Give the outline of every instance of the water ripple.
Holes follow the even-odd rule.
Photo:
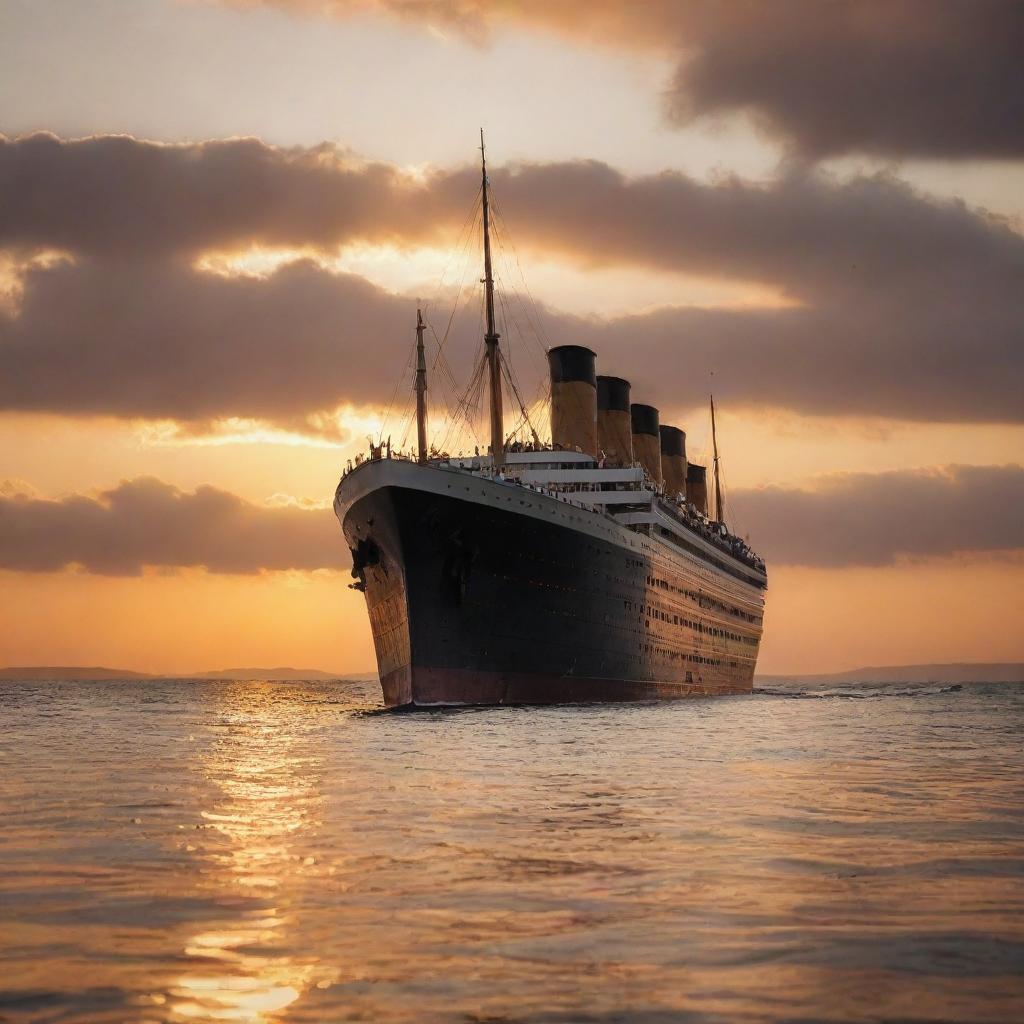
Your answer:
[[[912,687],[834,692],[760,691],[750,697],[674,704],[384,713],[370,684],[147,681],[90,683],[0,683],[0,909],[0,1020],[8,1024],[182,1024],[199,1021],[317,1024],[338,1020],[563,1024],[891,1020],[1006,1022],[1024,1017],[1024,802],[1020,782],[1024,759],[1024,687]]]

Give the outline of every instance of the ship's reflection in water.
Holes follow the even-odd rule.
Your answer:
[[[184,949],[190,967],[165,996],[167,1009],[181,1019],[256,1022],[273,1019],[313,984],[324,983],[329,974],[317,970],[315,958],[295,954],[295,917],[302,890],[316,870],[316,858],[307,852],[319,824],[320,794],[314,757],[305,745],[311,725],[304,702],[290,705],[271,684],[233,684],[220,692],[212,713],[218,717],[221,734],[202,755],[198,766],[216,798],[210,808],[200,811],[204,826],[185,850],[195,856],[195,868],[239,909],[234,919],[190,936]]]

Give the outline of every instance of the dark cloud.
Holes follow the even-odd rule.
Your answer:
[[[195,252],[211,249],[238,249],[256,241],[269,246],[331,246],[361,237],[382,241],[394,234],[413,238],[424,225],[435,222],[423,191],[405,183],[393,168],[377,164],[347,164],[345,154],[330,146],[286,150],[248,138],[172,146],[140,141],[127,136],[103,136],[68,142],[47,133],[11,140],[0,136],[0,246],[32,248],[40,245],[99,254]],[[414,194],[419,202],[405,201]]]
[[[666,91],[670,116],[678,122],[725,114],[743,114],[798,153],[813,159],[856,151],[889,157],[1018,158],[1024,155],[1024,6],[1017,0],[728,0],[646,0],[642,3],[605,0],[509,0],[499,3],[459,0],[249,0],[255,4],[348,16],[374,9],[404,18],[450,25],[478,42],[499,26],[535,26],[558,32],[571,39],[660,50],[678,55],[679,65]]]
[[[759,551],[770,563],[824,567],[889,565],[901,558],[940,556],[966,552],[991,552],[1024,548],[1024,466],[953,466],[932,470],[840,474],[817,481],[814,490],[773,487],[739,491],[732,498]]]
[[[1016,0],[849,0],[834,3],[814,0],[774,0],[770,3],[747,2],[703,5],[698,17],[683,29],[682,45],[693,47],[674,75],[669,95],[670,112],[677,121],[724,113],[747,113],[770,134],[780,138],[802,156],[817,159],[856,151],[887,157],[960,158],[1018,158],[1024,156],[1024,6]]]
[[[177,261],[83,261],[28,273],[19,315],[5,321],[0,313],[0,408],[199,422],[231,415],[300,423],[305,414],[331,409],[347,400],[360,404],[381,403],[394,387],[415,317],[408,304],[354,276],[329,274],[306,260],[291,264],[263,279],[249,276],[229,277],[198,272]]]
[[[675,173],[630,178],[597,161],[567,164],[527,165],[494,177],[498,199],[504,206],[518,238],[593,264],[637,263],[674,271],[766,282],[807,303],[824,302],[837,295],[892,296],[900,301],[922,291],[1006,294],[1024,271],[1024,239],[1005,224],[956,202],[928,198],[892,176],[878,175],[839,182],[821,174],[794,172],[762,185],[728,176],[708,185]]]
[[[665,410],[704,401],[712,388],[726,404],[748,408],[785,408],[820,416],[876,416],[920,422],[1022,422],[1024,411],[1019,382],[1024,371],[1021,324],[1004,311],[989,319],[984,310],[957,305],[938,295],[933,304],[907,309],[875,302],[850,300],[821,309],[751,310],[747,311],[667,309],[580,329],[572,337],[598,350],[604,367],[632,380],[634,396],[648,398]]]
[[[305,260],[263,278],[204,275],[176,262],[83,262],[29,272],[19,315],[0,319],[0,409],[199,422],[232,415],[267,419],[302,429],[305,415],[344,404],[384,406],[392,396],[408,356],[414,302],[377,289],[358,277],[332,274]],[[876,415],[905,420],[1020,422],[1024,415],[1019,386],[1024,350],[1017,341],[1021,325],[1004,307],[959,307],[937,294],[934,301],[906,309],[854,298],[822,308],[721,310],[669,309],[600,323],[541,310],[546,341],[585,344],[598,351],[600,369],[632,379],[635,394],[669,411],[703,401],[714,370],[716,392],[733,407],[780,407],[821,415]],[[457,317],[447,351],[461,381],[467,381],[479,341],[476,303]],[[529,338],[518,338],[502,317],[501,326],[530,395],[540,381],[539,347]],[[437,376],[429,399],[436,410],[442,403]],[[524,323],[523,303],[510,296],[509,305]]]
[[[1024,239],[1003,224],[957,202],[927,198],[893,177],[878,175],[840,183],[822,175],[793,171],[765,184],[729,177],[707,184],[673,172],[631,178],[596,160],[491,168],[495,194],[520,244],[552,250],[589,265],[640,264],[669,270],[766,282],[804,300],[838,290],[891,289],[894,284],[932,288],[989,286],[995,292],[1018,280],[1024,265]],[[414,182],[384,164],[351,165],[336,148],[279,149],[251,139],[171,145],[107,136],[66,142],[47,134],[0,140],[0,248],[21,249],[58,248],[102,257],[194,254],[236,250],[250,244],[330,250],[354,241],[408,243],[451,242],[460,234],[480,183],[476,167],[436,171]]]
[[[54,501],[0,491],[0,569],[50,573],[75,564],[100,575],[136,575],[147,567],[203,567],[218,574],[283,570],[347,569],[349,562],[343,538],[331,511],[298,507],[272,508],[256,505],[210,486],[188,493],[155,479],[142,478],[124,482],[96,498],[77,495]],[[742,516],[755,547],[773,564],[831,567],[888,565],[903,557],[936,557],[1024,548],[1024,466],[953,466],[938,470],[839,475],[818,480],[814,489],[763,488],[732,493],[729,500]]]
[[[266,570],[348,568],[348,552],[332,511],[260,507],[214,487],[201,487],[189,494],[157,479],[139,477],[93,498],[78,495],[58,500],[0,495],[0,567],[14,570],[49,573],[76,564],[93,573],[107,575],[137,575],[146,567],[204,567],[212,572],[248,574]]]
[[[328,248],[356,239],[451,242],[463,226],[478,183],[474,170],[439,171],[416,184],[379,165],[355,170],[327,150],[277,150],[252,140],[164,147],[122,138],[72,142],[36,137],[0,143],[0,245],[14,250],[71,249],[78,262],[26,272],[21,309],[0,317],[0,408],[200,420],[225,414],[289,418],[347,401],[369,405],[389,396],[407,341],[412,302],[303,261],[262,279],[219,277],[192,269],[197,254],[247,243]],[[582,265],[636,265],[769,284],[792,301],[791,308],[718,310],[674,308],[606,323],[547,314],[551,342],[580,341],[601,349],[602,365],[636,381],[654,401],[682,406],[704,392],[712,369],[723,396],[740,404],[921,420],[1019,422],[1024,414],[1018,383],[1024,368],[1024,237],[960,203],[931,200],[886,175],[837,183],[817,174],[792,173],[762,186],[730,178],[706,185],[673,173],[629,179],[603,164],[580,162],[494,170],[495,197],[521,248],[559,254]],[[470,336],[476,328],[475,310],[455,327]]]

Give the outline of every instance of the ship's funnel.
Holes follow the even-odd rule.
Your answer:
[[[706,516],[708,512],[708,496],[705,466],[690,463],[687,467],[686,484],[686,493],[687,501],[693,504]]]
[[[675,426],[661,425],[660,430],[660,440],[661,462],[665,491],[669,495],[685,495],[687,471],[685,447],[685,432]]]
[[[567,450],[579,449],[594,456],[598,452],[595,363],[595,352],[580,346],[567,345],[553,348],[548,351],[551,386],[551,427],[553,444]]]
[[[659,486],[662,482],[662,473],[660,447],[659,412],[656,408],[641,404],[632,404],[630,408],[633,452],[634,459],[642,465],[651,479]]]
[[[597,376],[597,419],[599,448],[604,452],[607,465],[620,467],[631,466],[633,461],[632,430],[630,410],[630,382],[617,377]]]

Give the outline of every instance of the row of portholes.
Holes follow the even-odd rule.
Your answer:
[[[745,636],[715,627],[709,627],[676,614],[670,615],[653,606],[647,605],[640,605],[641,614],[638,618],[638,622],[646,616],[662,621],[669,625],[681,626],[692,629],[705,635],[721,637],[752,646],[756,646],[759,642],[758,638]],[[626,612],[634,611],[634,603],[627,599],[623,602]],[[647,618],[646,627],[650,629],[650,622]]]
[[[697,602],[700,606],[742,619],[756,625],[762,624],[763,617],[748,613],[735,606],[728,606],[714,598],[704,593],[681,589],[668,581],[649,574],[647,578],[647,585],[678,594],[689,600]]]

